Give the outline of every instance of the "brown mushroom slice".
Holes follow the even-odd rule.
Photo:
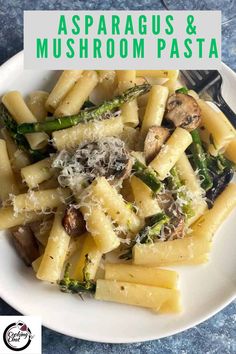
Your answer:
[[[171,192],[166,190],[164,193],[158,193],[156,196],[157,202],[161,209],[168,213],[172,206],[174,202],[174,199]]]
[[[182,238],[184,236],[185,224],[185,218],[183,214],[178,210],[171,192],[167,190],[163,193],[158,194],[157,196],[157,200],[160,207],[170,218],[168,225],[164,227],[164,232],[166,241],[167,240],[173,240],[178,238]]]
[[[62,224],[67,234],[73,237],[82,235],[86,230],[86,224],[84,220],[83,216],[79,209],[72,205],[66,208],[64,216],[62,220]]]
[[[39,255],[39,250],[37,242],[35,237],[32,231],[29,226],[25,225],[21,226],[11,229],[12,239],[15,247],[18,253],[23,260],[27,266],[31,266],[32,262],[38,258],[40,254]]]
[[[171,217],[168,230],[164,230],[166,234],[167,232],[168,240],[172,240],[176,239],[181,238],[184,236],[185,224],[185,219],[183,215],[179,213],[179,215]]]
[[[175,93],[169,97],[167,102],[165,118],[173,122],[176,127],[181,127],[189,131],[196,129],[200,125],[201,119],[200,112],[200,108],[196,100],[191,96],[187,94],[179,93]]]
[[[164,144],[168,138],[170,134],[168,129],[163,127],[157,126],[152,126],[148,131],[146,138],[144,142],[144,153],[146,161],[147,164],[151,162],[159,152]]]

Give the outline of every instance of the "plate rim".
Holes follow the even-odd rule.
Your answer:
[[[222,310],[232,302],[236,299],[236,292],[231,296],[219,306],[205,315],[199,316],[201,317],[187,325],[183,326],[175,330],[169,330],[164,334],[159,336],[158,335],[143,335],[142,337],[132,338],[119,338],[113,339],[109,337],[104,340],[96,336],[95,332],[92,337],[88,335],[75,336],[70,329],[66,330],[61,330],[58,325],[53,325],[46,320],[42,319],[42,325],[58,333],[75,338],[80,339],[86,340],[94,342],[105,343],[122,344],[142,342],[164,338],[181,333],[191,328],[204,322],[209,319]],[[3,63],[0,67],[0,74],[9,68],[19,65],[23,60],[24,51],[22,50],[13,56]],[[24,305],[20,306],[13,301],[7,299],[7,297],[2,294],[1,287],[0,290],[0,298],[4,300],[7,304],[17,311],[26,316],[32,315],[23,310]],[[236,81],[236,73],[229,67],[225,63],[221,62],[221,64],[224,70],[228,71],[230,75],[235,77]]]

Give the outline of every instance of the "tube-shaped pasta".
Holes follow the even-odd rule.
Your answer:
[[[33,123],[37,121],[37,120],[24,101],[22,95],[17,91],[11,91],[6,94],[2,97],[2,101],[3,103],[11,114],[18,124],[25,123]],[[47,134],[43,132],[38,132],[40,133],[36,133],[26,134],[26,137],[32,149],[38,149],[42,148],[46,146],[48,142],[48,136]]]
[[[180,260],[176,262],[172,261],[166,262],[164,263],[163,261],[162,266],[162,267],[178,265],[195,265],[204,264],[208,262],[209,260],[209,254],[205,253],[207,254],[203,254],[194,258],[189,259],[185,260]]]
[[[13,173],[8,155],[6,144],[5,140],[1,139],[0,140],[0,154],[1,158],[0,169],[0,186],[1,184],[0,193],[0,198],[2,202],[6,201],[9,197],[11,194],[15,194],[14,195],[19,193],[19,189],[18,189],[14,174]]]
[[[200,110],[201,108],[202,125],[210,132],[214,142],[214,146],[210,145],[209,150],[211,153],[211,149],[214,154],[218,152],[222,152],[230,142],[236,138],[236,134],[235,130],[226,117],[221,111],[217,111],[206,102],[200,99],[197,100]]]
[[[103,177],[99,177],[92,183],[92,195],[99,201],[106,211],[111,218],[119,225],[132,232],[136,233],[140,229],[141,225],[140,219],[134,212],[125,202],[121,194],[118,193],[115,187],[112,187],[107,180]]]
[[[186,130],[182,128],[178,127],[173,133],[167,141],[157,156],[151,161],[150,165],[158,174],[160,179],[162,180],[166,178],[169,172],[179,159],[180,157],[191,143],[192,139],[191,134]]]
[[[207,209],[207,204],[205,200],[203,199],[202,194],[203,196],[203,191],[200,185],[200,183],[185,153],[183,153],[177,162],[176,165],[177,170],[181,180],[182,180],[186,187],[191,193],[193,197],[192,200],[191,205],[192,203],[192,208],[194,211],[194,215],[188,220],[188,224],[190,225],[196,221]]]
[[[225,154],[227,158],[236,164],[236,139],[235,139],[231,142],[230,142],[226,149]]]
[[[203,194],[203,191],[200,185],[200,181],[198,179],[196,174],[193,169],[187,156],[184,152],[180,157],[176,163],[176,167],[180,178],[188,189],[192,192],[196,194],[198,196]]]
[[[191,226],[192,231],[191,235],[196,235],[201,239],[205,239],[211,241],[214,234],[223,222],[236,206],[236,184],[230,183],[226,188],[218,197],[215,201],[213,207],[201,216],[196,222],[196,223]]]
[[[167,263],[176,263],[193,259],[209,252],[211,244],[208,240],[204,240],[200,237],[189,236],[182,239],[178,239],[164,242],[159,242],[151,244],[136,244],[133,248],[133,263],[138,265],[157,266],[161,266]]]
[[[22,178],[26,183],[30,189],[35,188],[41,183],[51,178],[55,172],[55,171],[51,166],[51,158],[47,158],[43,160],[42,160],[31,165],[29,165],[21,169],[21,174]]]
[[[88,97],[97,84],[98,82],[98,76],[96,71],[84,71],[84,72],[69,92],[61,102],[57,108],[54,113],[55,116],[60,117],[72,115],[77,114]]]
[[[174,289],[169,289],[151,286],[139,284],[109,280],[98,279],[96,289],[95,295],[95,299],[99,300],[110,301],[126,304],[156,309],[156,310],[160,309],[163,304],[170,300],[180,292]]]
[[[111,251],[117,248],[120,244],[119,239],[113,229],[112,223],[110,219],[103,211],[100,207],[96,205],[92,202],[91,203],[87,202],[86,207],[82,207],[81,210],[83,214],[86,221],[87,230],[91,233],[97,246],[101,253],[106,253]]]
[[[153,126],[159,126],[161,125],[165,110],[166,103],[168,96],[168,88],[160,85],[153,85],[149,94],[146,108],[144,116],[142,123],[141,132],[141,136],[143,140],[144,140],[149,129]]]
[[[58,131],[53,132],[53,138],[55,147],[59,150],[66,149],[71,149],[75,147],[83,142],[87,142],[100,139],[107,136],[120,136],[123,130],[123,123],[121,117],[116,117],[118,118],[113,118],[105,120],[80,124],[76,126],[66,129]]]
[[[155,214],[161,211],[161,210],[155,197],[154,197],[152,192],[148,186],[135,176],[132,176],[130,181],[135,201],[136,205],[138,208],[138,214],[141,218],[145,218]]]
[[[63,71],[58,80],[56,84],[50,94],[47,100],[45,105],[47,110],[52,113],[53,113],[60,103],[75,84],[80,77],[83,71],[84,70],[66,70],[64,71]]]
[[[34,212],[28,212],[16,213],[12,207],[7,207],[5,208],[0,208],[0,230],[8,229],[16,226],[28,223],[39,220],[43,216]]]
[[[85,240],[84,240],[80,254],[77,261],[75,264],[72,276],[72,278],[82,281],[84,280],[84,272],[86,272],[86,279],[95,279],[96,274],[99,264],[101,260],[102,254],[98,248],[95,242],[93,237],[88,233],[85,236]],[[85,265],[86,263],[86,269],[85,267],[84,269]]]
[[[172,289],[177,288],[178,277],[178,273],[174,271],[161,269],[154,267],[148,267],[126,264],[119,264],[115,263],[111,264],[107,263],[105,266],[105,279],[109,280],[126,281],[124,282],[135,283]]]
[[[125,103],[121,106],[121,110],[124,124],[130,126],[135,127],[139,124],[138,111],[137,99],[135,99],[130,102]],[[136,71],[134,70],[118,70],[120,71],[116,71],[118,82],[118,91],[120,94],[129,88],[133,87],[135,85]]]
[[[138,140],[139,134],[139,130],[126,125],[124,128],[122,133],[120,137],[125,143],[128,149],[130,150],[134,150],[136,147],[137,142]]]
[[[182,310],[182,305],[180,293],[176,293],[171,299],[167,301],[159,308],[160,309],[155,310],[161,314],[176,313],[180,313]]]
[[[18,148],[13,140],[10,135],[6,127],[5,127],[1,129],[1,134],[6,142],[7,150],[12,168],[13,168],[13,170],[18,172],[21,168],[25,167],[25,166],[30,164],[30,161],[26,153],[19,149]]]
[[[44,211],[48,209],[52,209],[57,207],[61,205],[65,200],[65,199],[70,197],[71,193],[69,189],[56,188],[58,189],[52,189],[36,191],[31,191],[27,193],[18,195],[19,196],[14,196],[12,200],[14,211],[17,213],[33,211]]]
[[[177,79],[179,74],[179,70],[136,70],[136,76],[150,77],[155,78],[166,78]]]
[[[43,121],[47,116],[47,111],[45,107],[45,104],[48,98],[49,94],[48,92],[44,91],[34,91],[29,94],[26,100],[27,105],[30,110],[33,114],[37,121]]]
[[[43,257],[36,275],[38,279],[46,281],[55,282],[59,280],[60,278],[64,262],[66,258],[67,253],[70,241],[70,236],[66,232],[62,225],[62,221],[63,213],[64,208],[58,208],[57,212],[55,215],[53,224],[43,256]]]

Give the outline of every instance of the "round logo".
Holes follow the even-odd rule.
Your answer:
[[[21,321],[19,321],[9,325],[5,330],[3,334],[3,339],[6,346],[10,349],[14,351],[19,351],[23,350],[29,346],[33,337],[29,328],[28,328],[26,324]]]

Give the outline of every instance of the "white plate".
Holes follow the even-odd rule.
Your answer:
[[[2,232],[0,239],[0,294],[2,298],[21,313],[29,315],[41,315],[45,326],[67,335],[93,341],[116,343],[126,343],[156,339],[174,334],[189,328],[205,320],[227,305],[236,297],[236,247],[235,226],[236,210],[216,234],[214,240],[210,263],[202,266],[189,266],[175,267],[180,273],[180,287],[185,311],[179,315],[157,315],[148,310],[112,303],[101,302],[90,299],[83,301],[77,296],[60,293],[56,287],[36,280],[31,269],[27,269],[18,257],[8,239],[6,232]],[[19,53],[0,68],[0,95],[9,90],[19,90],[25,94],[35,89],[50,89],[58,74],[45,71],[27,71],[23,69],[23,54]],[[236,111],[235,95],[236,83],[236,74],[222,64],[222,73],[224,80],[224,96]]]

